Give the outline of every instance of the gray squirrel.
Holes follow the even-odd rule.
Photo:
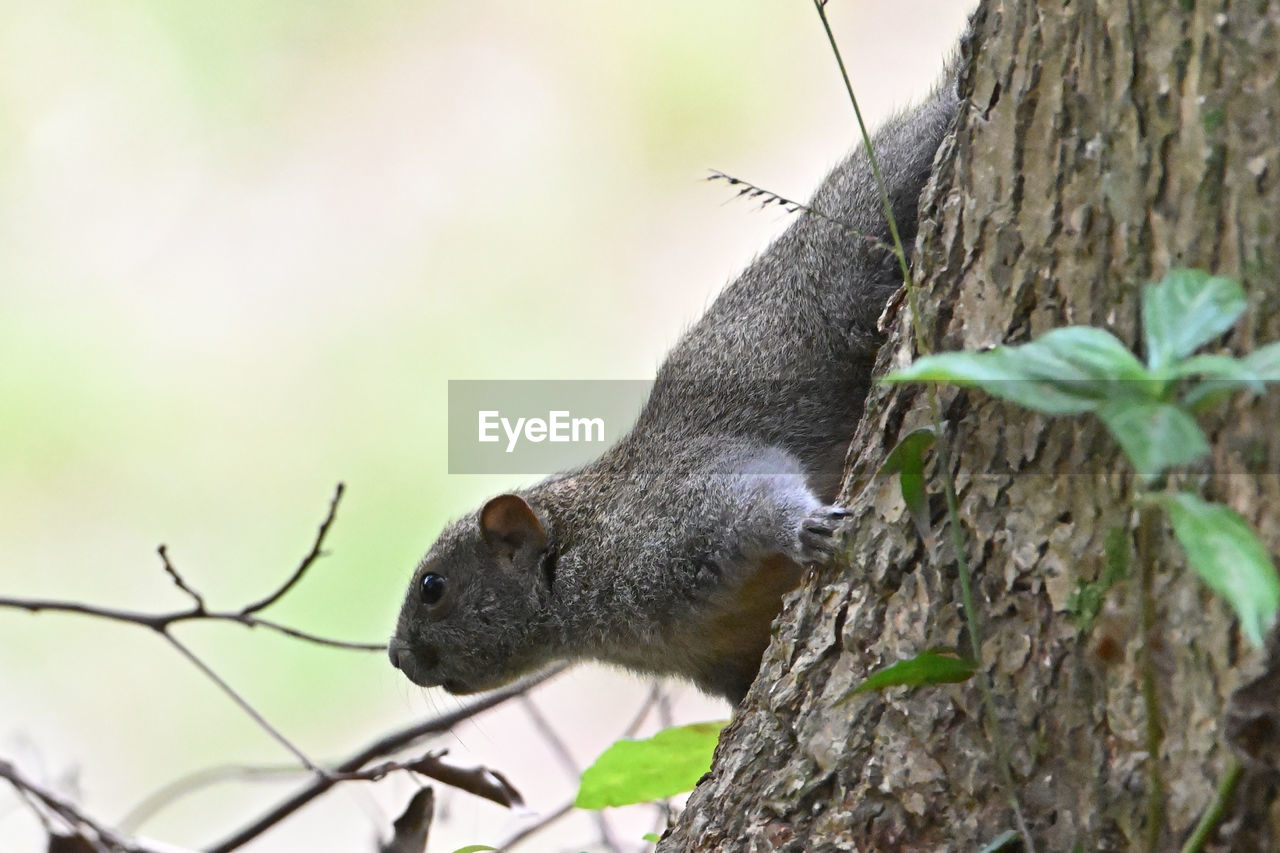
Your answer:
[[[494,688],[557,660],[599,659],[644,673],[683,676],[705,691],[738,704],[755,678],[784,594],[799,584],[803,565],[828,559],[846,511],[831,504],[838,492],[846,451],[861,414],[879,341],[878,317],[902,281],[868,156],[861,146],[830,173],[798,219],[721,294],[667,356],[633,430],[592,463],[490,501],[445,529],[414,572],[389,649],[390,661],[415,683],[463,694]],[[954,72],[923,104],[884,123],[872,140],[904,245],[915,241],[918,197],[958,105]]]

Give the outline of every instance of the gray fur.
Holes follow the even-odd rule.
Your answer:
[[[708,691],[737,702],[753,680],[775,610],[733,617],[744,589],[762,565],[782,574],[780,589],[797,582],[800,565],[822,558],[846,448],[860,417],[879,337],[876,320],[902,279],[891,252],[849,232],[849,227],[884,244],[891,239],[869,163],[861,147],[827,176],[810,205],[787,232],[726,289],[666,358],[635,428],[597,461],[519,492],[548,534],[545,547],[520,547],[510,554],[497,554],[483,539],[477,510],[449,526],[424,558],[410,585],[390,649],[392,661],[417,683],[466,692],[495,687],[557,659],[601,659],[647,673],[682,675]],[[916,110],[889,120],[873,141],[902,237],[909,247],[916,231],[917,199],[957,105],[952,75]],[[444,575],[447,591],[440,603],[430,608],[418,599],[424,573]]]

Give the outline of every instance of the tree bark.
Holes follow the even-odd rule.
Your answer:
[[[812,574],[789,601],[752,691],[722,739],[714,765],[659,850],[976,850],[1017,825],[1010,799],[1015,794],[1036,850],[1177,849],[1209,805],[1233,755],[1223,723],[1233,691],[1253,679],[1254,725],[1239,739],[1247,769],[1207,850],[1280,850],[1275,663],[1242,640],[1230,610],[1191,573],[1161,521],[1143,538],[1129,503],[1136,483],[1114,443],[1092,417],[1049,419],[972,391],[938,390],[950,441],[965,551],[973,573],[982,667],[993,685],[995,717],[985,712],[977,678],[958,685],[895,689],[836,701],[871,671],[935,646],[970,647],[946,512],[935,512],[930,542],[920,541],[892,479],[876,476],[884,457],[909,431],[932,423],[926,390],[914,386],[874,390],[852,446],[843,500],[855,511],[844,564]],[[938,352],[1019,343],[1066,324],[1095,324],[1136,345],[1140,287],[1176,266],[1199,267],[1243,281],[1250,309],[1225,342],[1237,354],[1280,338],[1280,2],[997,2],[982,2],[966,42],[962,116],[923,198],[914,276],[922,298],[923,327]],[[1280,546],[1280,393],[1220,406],[1207,423],[1213,456],[1177,480],[1243,513],[1274,554]],[[1101,575],[1111,531],[1122,550],[1153,547],[1151,632],[1145,644],[1139,571],[1109,590],[1102,614],[1087,632],[1067,613],[1070,593]],[[905,304],[891,308],[879,372],[915,358]],[[1161,733],[1154,766],[1143,687],[1148,653]],[[1005,785],[997,740],[1005,745],[1013,786]],[[935,453],[930,491],[942,492]],[[1150,798],[1153,767],[1159,771],[1158,798]]]

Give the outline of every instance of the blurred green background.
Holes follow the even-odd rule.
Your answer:
[[[788,224],[776,207],[762,213],[703,177],[713,167],[801,199],[854,140],[853,119],[817,17],[808,3],[660,2],[229,2],[0,0],[0,595],[69,599],[133,609],[173,609],[186,603],[159,568],[158,543],[213,606],[237,607],[278,585],[307,550],[336,481],[349,486],[324,559],[271,616],[319,634],[382,642],[390,631],[409,572],[442,525],[511,479],[446,476],[444,395],[448,378],[649,378],[668,346],[723,285]],[[37,779],[76,793],[92,813],[110,822],[163,782],[211,763],[280,763],[289,757],[160,640],[139,629],[69,616],[0,610],[0,751]],[[182,627],[180,635],[313,757],[338,758],[387,729],[456,705],[454,698],[413,687],[376,655],[324,650],[223,625]],[[919,0],[895,4],[832,2],[829,7],[865,111],[875,117],[918,96],[932,82],[963,23],[965,5]],[[246,850],[366,850],[410,794],[407,781],[346,787]],[[459,760],[502,768],[541,812],[572,797],[573,781],[554,766],[518,708],[472,723],[441,743]],[[625,674],[583,668],[550,687],[538,700],[587,762],[624,727],[646,685]],[[212,841],[278,797],[280,788],[223,785],[182,802],[144,827],[145,834],[192,846]],[[432,850],[501,839],[529,821],[463,795],[446,795]],[[41,834],[27,812],[0,795],[0,850],[39,850]],[[593,823],[579,817],[531,849],[592,849]],[[689,720],[727,715],[722,705],[682,692],[675,713]],[[651,821],[646,814],[617,831],[632,846]]]

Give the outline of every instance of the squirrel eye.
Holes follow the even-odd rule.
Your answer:
[[[441,600],[445,590],[446,580],[443,576],[433,573],[427,573],[422,579],[420,589],[420,597],[422,602],[428,606],[436,604]]]

